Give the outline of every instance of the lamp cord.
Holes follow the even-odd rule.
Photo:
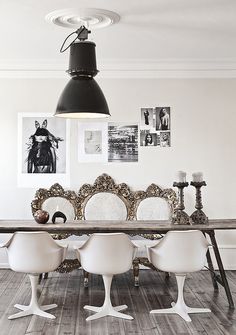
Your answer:
[[[78,38],[81,41],[88,39],[88,34],[91,33],[85,26],[81,26],[80,28],[68,35],[62,44],[61,48],[60,49],[60,53],[62,53],[64,52],[71,47],[71,46]],[[69,38],[71,35],[75,34],[77,35],[73,41],[65,48],[64,47],[64,46],[66,42]]]
[[[77,31],[73,32],[67,36],[62,45],[60,49],[60,53],[62,53],[66,51],[76,40],[78,36],[76,32]],[[69,38],[69,37],[73,35],[74,34],[76,34],[77,35],[75,39],[65,48],[64,47],[64,46],[66,42]]]

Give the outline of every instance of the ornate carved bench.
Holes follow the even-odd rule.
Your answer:
[[[170,219],[177,204],[177,199],[176,194],[173,189],[166,189],[162,190],[159,186],[152,184],[148,187],[146,191],[132,191],[126,183],[116,184],[112,177],[106,174],[102,174],[95,181],[93,185],[89,184],[83,184],[77,194],[73,191],[67,190],[66,192],[59,184],[55,184],[49,189],[40,189],[36,192],[35,197],[31,204],[32,213],[39,209],[44,209],[48,211],[51,217],[58,210],[64,213],[69,221],[74,219],[81,220],[147,220]],[[153,269],[156,269],[153,265],[149,263],[146,257],[140,252],[135,259],[133,263],[133,268],[135,281],[135,285],[139,287],[139,265],[143,265]],[[158,240],[162,236],[155,234],[145,234],[143,235],[133,236],[134,241],[141,249],[150,244],[150,240]],[[59,272],[69,272],[81,266],[76,259],[67,259],[58,269]],[[53,236],[57,239],[63,239],[68,237],[67,234]],[[88,274],[84,273],[85,277],[84,284],[88,286]]]

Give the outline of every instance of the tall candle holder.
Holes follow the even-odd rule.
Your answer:
[[[208,222],[208,218],[204,212],[202,211],[203,205],[202,206],[201,188],[202,186],[206,186],[206,182],[204,181],[193,181],[189,184],[196,188],[196,203],[195,207],[197,209],[191,214],[190,218],[192,219],[194,225],[195,224],[207,224]]]
[[[174,210],[172,218],[172,223],[174,224],[178,224],[182,225],[191,224],[191,220],[187,213],[183,210],[185,209],[184,202],[184,188],[188,186],[189,185],[188,182],[175,182],[174,181],[173,186],[178,188],[178,203],[179,201],[177,208]]]

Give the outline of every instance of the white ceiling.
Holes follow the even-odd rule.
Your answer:
[[[149,60],[153,62],[159,61],[172,62],[184,61],[197,62],[223,62],[236,61],[236,0],[230,0],[108,0],[69,0],[0,0],[0,63],[4,64],[28,63],[40,64],[45,63],[52,64],[56,62],[61,64],[68,61],[68,54],[60,54],[59,49],[64,39],[72,30],[50,24],[45,21],[45,15],[54,10],[72,7],[87,7],[102,8],[116,12],[121,16],[120,22],[107,28],[93,31],[90,38],[96,42],[97,48],[98,61],[121,62],[136,62],[144,64]]]

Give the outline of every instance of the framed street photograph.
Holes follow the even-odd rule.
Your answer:
[[[108,162],[138,162],[138,124],[114,123],[109,123],[108,126]]]
[[[64,119],[54,117],[52,114],[42,113],[18,113],[18,187],[47,187],[57,182],[68,187],[70,182],[69,175],[69,121]]]

